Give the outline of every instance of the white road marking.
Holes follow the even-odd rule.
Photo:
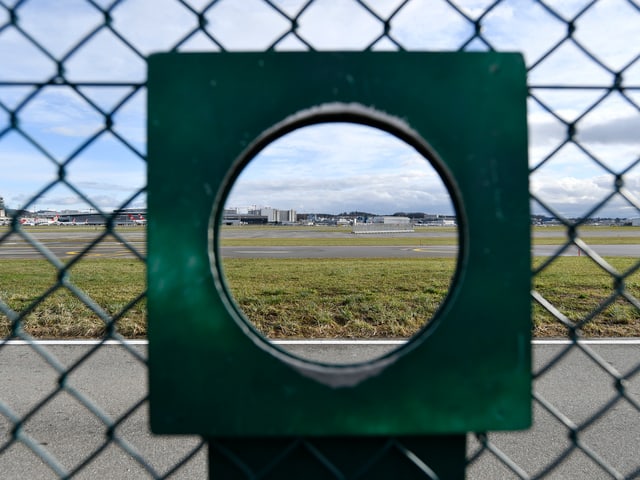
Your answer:
[[[31,341],[19,340],[14,340],[0,341],[0,346],[5,345],[26,345],[35,344],[44,346],[51,345],[66,345],[71,346],[92,345],[96,345],[101,343],[107,345],[119,345],[123,344],[130,345],[147,345],[149,340],[126,340],[122,342],[114,340],[101,341],[99,340],[86,340],[35,340]]]
[[[99,340],[84,340],[35,340],[31,341],[19,340],[0,340],[0,346],[5,345],[25,345],[34,344],[46,346],[47,345],[96,345],[100,343],[107,345],[147,345],[149,340],[125,340],[122,342],[115,340],[108,340],[103,342]],[[333,340],[275,340],[271,342],[277,345],[402,345],[408,342],[405,340]],[[587,345],[640,345],[640,338],[624,338],[620,339],[610,338],[605,339],[583,339],[578,342]],[[566,339],[532,339],[532,345],[568,345],[574,343],[570,340]]]
[[[408,342],[405,340],[341,340],[332,339],[328,340],[274,340],[270,342],[277,345],[403,345]]]
[[[272,254],[286,254],[291,253],[290,251],[286,250],[233,250],[233,253],[240,254],[265,254],[263,253]]]
[[[640,345],[640,338],[622,338],[620,339],[608,338],[606,339],[584,339],[579,341],[580,344],[593,345]],[[551,339],[547,340],[539,339],[532,339],[532,345],[567,345],[575,343],[568,339]]]

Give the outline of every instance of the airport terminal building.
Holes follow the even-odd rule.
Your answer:
[[[223,213],[223,224],[227,225],[264,224],[293,224],[297,222],[297,215],[296,211],[292,209],[286,210],[281,210],[268,207],[259,209],[240,209],[236,208],[230,209],[225,209]]]
[[[33,212],[23,211],[17,215],[24,220],[26,225],[44,225],[48,224],[61,226],[90,225],[106,225],[109,218],[113,218],[113,225],[118,226],[142,226],[146,225],[147,212],[146,208],[129,208],[125,209],[119,209],[112,212],[105,212],[104,216],[96,212],[82,212],[74,210],[48,211],[50,210]]]

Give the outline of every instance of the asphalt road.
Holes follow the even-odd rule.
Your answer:
[[[432,257],[456,257],[458,250],[456,246],[442,246],[324,246],[320,247],[306,246],[270,247],[221,247],[222,257],[233,258],[409,258]],[[593,250],[601,256],[611,256],[640,257],[640,245],[589,245]],[[554,256],[561,246],[553,245],[543,245],[533,247],[532,256]],[[584,255],[577,248],[572,247],[562,251],[561,256],[573,256]]]
[[[73,468],[105,441],[106,429],[94,415],[68,392],[56,393],[59,377],[55,370],[27,345],[7,345],[0,349],[0,403],[19,416],[27,414],[49,395],[53,395],[50,401],[25,421],[22,431],[36,442],[37,446],[51,452],[65,468]],[[200,442],[196,437],[162,437],[150,435],[147,424],[146,371],[144,363],[120,346],[105,346],[96,351],[69,374],[66,380],[69,387],[90,399],[101,413],[112,418],[128,414],[115,430],[122,442],[142,454],[156,472],[163,474]],[[488,439],[530,475],[536,475],[569,450],[570,454],[546,479],[598,479],[610,478],[583,453],[571,449],[567,428],[537,403],[534,407],[534,426],[530,431],[490,434]],[[583,353],[573,350],[535,382],[535,393],[563,414],[568,420],[582,426],[592,415],[618,396],[612,377]],[[640,412],[625,400],[619,400],[610,406],[602,418],[588,425],[578,436],[579,441],[626,477],[640,479]],[[0,478],[7,480],[56,478],[26,447],[18,444],[2,451],[11,429],[4,413],[0,418]],[[134,479],[151,477],[118,444],[112,443],[73,478],[86,479]],[[640,343],[622,345],[592,344],[590,349],[605,360],[608,367],[624,374],[633,372],[626,385],[627,396],[640,405]],[[397,345],[310,344],[302,345],[283,345],[307,357],[353,361],[364,355],[378,354]],[[468,479],[501,479],[516,478],[492,455],[485,453],[468,469]],[[47,345],[46,349],[55,356],[61,367],[69,368],[94,347],[90,345]],[[173,478],[188,479],[207,478],[206,452],[203,448]],[[534,348],[535,371],[539,371],[564,349],[566,345],[536,344]],[[146,345],[133,345],[132,349],[142,358],[146,357]],[[469,436],[468,449],[470,456],[478,449],[478,442]],[[142,401],[139,407],[131,411],[132,405]]]
[[[86,249],[102,233],[101,229],[92,230],[81,228],[77,230],[73,227],[38,227],[28,232],[30,236],[60,259],[70,258],[76,256]],[[112,258],[135,258],[134,250],[144,255],[146,251],[146,229],[140,226],[137,230],[121,232],[122,241],[112,236],[108,236],[87,251],[85,256],[91,258],[97,257]],[[6,237],[0,244],[0,259],[16,259],[45,258],[42,254],[22,237],[15,234]]]
[[[36,479],[55,478],[51,471],[23,444],[4,447],[12,427],[8,420],[10,415],[25,416],[50,394],[52,399],[26,419],[21,432],[34,440],[36,446],[52,453],[66,469],[73,468],[104,445],[106,429],[90,410],[111,418],[126,417],[115,429],[120,442],[111,442],[75,478],[94,480],[98,478],[123,479],[151,478],[126,450],[132,448],[145,458],[157,474],[163,474],[200,443],[196,437],[162,437],[150,435],[147,427],[146,366],[132,354],[117,346],[101,347],[69,375],[67,386],[91,399],[94,405],[88,407],[68,392],[56,392],[59,374],[27,346],[10,345],[0,350],[0,479]],[[568,451],[568,457],[545,478],[564,479],[592,479],[609,478],[587,455],[571,448],[566,427],[538,403],[534,405],[535,425],[527,432],[490,434],[489,439],[530,475],[536,475]],[[581,352],[571,352],[535,383],[535,391],[568,419],[580,425],[617,395],[611,377]],[[588,424],[578,439],[605,461],[629,478],[640,478],[640,442],[640,412],[625,399],[612,404],[601,419]],[[358,247],[223,247],[223,255],[229,257],[387,257],[455,256],[456,248],[452,246],[390,246]],[[596,345],[591,348],[605,359],[612,368],[624,373],[636,370],[628,382],[627,395],[640,405],[640,344],[630,345]],[[338,362],[354,362],[361,358],[375,356],[394,344],[356,345],[342,344],[324,345],[283,345],[303,356]],[[57,256],[63,258],[77,255],[98,233],[81,231],[44,229],[32,234]],[[469,469],[468,479],[517,478],[492,455],[484,454]],[[0,244],[0,258],[38,258],[40,254],[16,235],[11,235]],[[88,252],[88,257],[134,257],[128,247],[113,237],[109,237]],[[201,449],[173,478],[207,478],[206,449]],[[93,347],[75,346],[47,346],[65,369],[71,366]],[[640,245],[592,245],[601,256],[640,256]],[[536,371],[565,347],[558,345],[536,345],[534,349]],[[141,230],[122,233],[128,245],[145,254],[145,231]],[[557,252],[558,246],[534,247],[533,254],[547,256]],[[478,449],[478,443],[469,436],[469,456]],[[132,346],[144,359],[146,346]],[[565,255],[579,255],[576,249],[567,249]],[[454,236],[446,232],[433,232],[437,236]]]
[[[454,257],[457,253],[457,247],[452,245],[417,246],[308,246],[270,247],[221,247],[222,257],[235,258],[409,258],[432,257]],[[100,232],[89,230],[75,231],[69,226],[55,229],[43,227],[43,230],[30,232],[33,237],[59,258],[63,259],[77,256],[93,241]],[[88,250],[85,256],[89,258],[135,258],[134,250],[144,256],[146,254],[145,229],[141,228],[121,233],[124,242],[109,236]],[[44,258],[41,253],[19,236],[11,235],[0,244],[0,259],[13,259]],[[640,257],[640,245],[606,245],[606,235],[603,235],[602,244],[589,245],[601,256],[619,256]],[[549,256],[555,254],[561,247],[554,245],[543,245],[532,248],[532,256]],[[304,232],[287,231],[287,236],[341,236],[353,238],[350,233]],[[426,235],[436,237],[454,237],[454,232],[435,232]],[[563,251],[562,255],[576,256],[580,253],[574,246]],[[272,237],[279,233],[271,230],[266,230],[268,236]],[[251,238],[251,234],[245,233],[245,238]],[[405,234],[400,236],[415,235],[417,234]],[[560,236],[562,232],[553,232]]]

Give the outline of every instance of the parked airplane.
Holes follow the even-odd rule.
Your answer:
[[[129,219],[137,225],[145,225],[147,224],[147,220],[140,214],[138,214],[138,218],[136,218],[131,214],[129,214]]]
[[[71,221],[67,220],[63,221],[59,220],[56,221],[56,225],[69,226],[69,225],[74,226],[76,225],[76,220],[74,217]]]
[[[20,224],[24,226],[30,226],[53,225],[58,225],[58,217],[57,215],[50,219],[34,217],[33,218],[25,217],[20,218]]]
[[[35,220],[35,224],[38,225],[57,225],[58,223],[58,214],[51,219],[40,218]]]

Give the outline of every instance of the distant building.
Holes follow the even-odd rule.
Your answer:
[[[282,223],[295,223],[297,220],[297,215],[295,210],[291,209],[289,210],[278,210],[280,220],[278,220]]]
[[[456,226],[456,220],[443,218],[439,220],[439,225],[444,226]]]
[[[0,196],[0,217],[6,217],[6,213],[5,208],[4,201],[2,196]]]
[[[357,234],[369,234],[392,233],[411,233],[415,231],[412,223],[410,217],[394,216],[374,216],[369,223],[360,223],[354,222],[352,230],[352,233]]]
[[[372,218],[372,223],[392,224],[396,225],[398,224],[407,225],[411,223],[411,219],[409,217],[399,216],[376,216]]]
[[[640,226],[640,217],[636,217],[631,219],[631,225],[634,226]]]
[[[271,223],[275,223],[277,220],[277,210],[269,207],[265,208],[260,209],[260,215],[263,216],[267,218],[267,222]]]
[[[297,221],[297,216],[295,210],[280,210],[268,207],[260,209],[260,215],[267,217],[267,223],[293,223]]]

